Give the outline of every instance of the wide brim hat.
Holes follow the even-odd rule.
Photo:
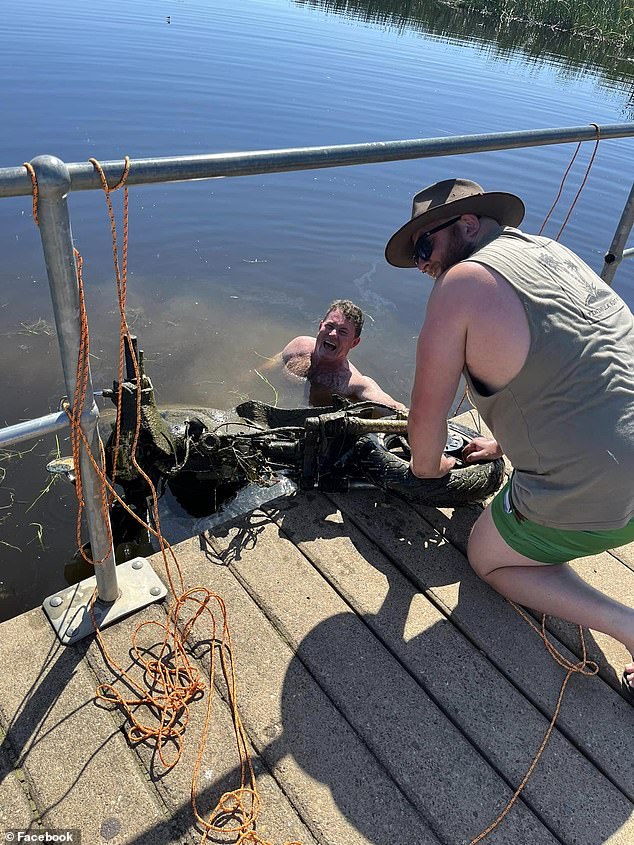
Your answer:
[[[414,196],[411,219],[392,235],[386,246],[385,253],[386,260],[394,266],[404,268],[414,267],[412,235],[420,229],[429,230],[438,221],[468,213],[493,218],[501,225],[516,227],[522,221],[525,211],[524,204],[520,198],[512,194],[503,192],[485,192],[481,186],[475,182],[464,179],[451,179],[439,182],[425,188]]]

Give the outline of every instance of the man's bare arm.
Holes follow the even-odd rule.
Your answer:
[[[442,477],[455,465],[455,460],[443,455],[447,434],[446,420],[457,390],[461,373],[464,367],[467,330],[467,318],[458,305],[464,274],[463,267],[456,266],[436,281],[427,306],[425,321],[418,339],[416,359],[416,368],[408,422],[408,437],[412,455],[411,466],[412,472],[419,477]]]
[[[315,339],[308,336],[299,336],[288,342],[282,351],[267,359],[256,368],[261,372],[266,373],[286,365],[293,359],[299,357],[309,355],[314,348]]]
[[[369,401],[399,410],[403,411],[407,410],[406,406],[396,400],[380,388],[380,387],[374,380],[369,377],[359,374],[358,377],[351,381],[351,387],[360,400]]]

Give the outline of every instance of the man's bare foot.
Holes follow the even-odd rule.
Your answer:
[[[629,685],[633,695],[634,695],[634,661],[626,666],[624,672],[624,676],[625,682]]]

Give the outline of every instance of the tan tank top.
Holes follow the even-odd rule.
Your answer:
[[[634,517],[634,321],[627,304],[569,249],[547,238],[527,235],[516,229],[508,228],[467,258],[496,270],[512,285],[524,306],[531,333],[530,351],[521,372],[504,388],[487,396],[465,371],[475,404],[515,469],[512,486],[513,503],[522,514],[538,523],[569,530],[608,530],[622,527]]]

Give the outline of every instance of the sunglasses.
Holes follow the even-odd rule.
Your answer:
[[[416,241],[414,247],[413,261],[416,266],[422,261],[429,261],[433,250],[433,245],[430,239],[431,235],[451,226],[460,220],[460,215],[422,234]]]

